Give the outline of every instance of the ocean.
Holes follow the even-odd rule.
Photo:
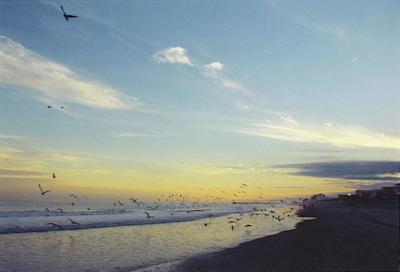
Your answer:
[[[145,203],[138,205],[134,203],[121,205],[117,204],[79,202],[72,207],[71,203],[35,201],[18,202],[0,201],[0,271],[154,271],[167,270],[168,265],[198,254],[205,254],[236,246],[243,242],[295,228],[296,224],[303,220],[295,215],[298,203],[291,201],[274,201],[262,203],[227,203],[197,204],[196,206],[180,205],[175,206],[165,205],[152,206]]]

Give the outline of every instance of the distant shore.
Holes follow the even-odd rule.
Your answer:
[[[226,249],[220,252],[190,258],[180,263],[174,270],[179,271],[399,271],[399,201],[375,201],[365,202],[361,201],[349,203],[334,201],[317,201],[314,205],[304,208],[298,215],[305,217],[315,217],[316,219],[299,223],[296,229],[244,243],[234,248]]]

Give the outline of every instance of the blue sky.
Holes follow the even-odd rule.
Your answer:
[[[0,138],[3,155],[2,169],[50,171],[55,168],[66,173],[65,184],[79,171],[130,171],[141,174],[137,177],[122,174],[119,180],[156,180],[166,176],[176,179],[182,169],[206,167],[268,165],[334,160],[398,160],[400,153],[399,71],[400,1],[0,1]],[[59,4],[64,4],[65,11],[80,16],[67,22],[63,19]],[[182,174],[187,182],[196,178]],[[233,177],[218,176],[226,182]],[[96,184],[96,177],[91,177],[92,183]],[[209,178],[206,174],[198,180]],[[265,178],[265,172],[257,180]],[[111,175],[108,182],[116,178]]]

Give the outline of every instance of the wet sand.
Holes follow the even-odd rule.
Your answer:
[[[244,243],[237,247],[206,255],[189,258],[178,265],[174,270],[179,271],[399,271],[399,201],[387,203],[354,203],[322,202],[312,207],[305,208],[299,215],[306,217],[316,217],[316,219],[299,223],[296,229]]]

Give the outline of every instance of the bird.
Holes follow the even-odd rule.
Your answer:
[[[81,225],[81,224],[77,222],[70,218],[67,218],[71,223],[77,225]]]
[[[64,106],[59,107],[62,109],[64,109]]]
[[[70,21],[68,20],[72,18],[77,18],[78,16],[67,14],[66,13],[64,10],[63,6],[62,5],[60,6],[63,13],[63,15],[66,21]]]
[[[55,173],[53,171],[52,176],[54,180],[56,177]]]
[[[155,216],[151,216],[148,212],[145,211],[144,213],[146,214],[147,218],[153,218]]]
[[[78,201],[79,201],[79,197],[78,196],[74,194],[70,194],[70,197],[72,197],[76,199]]]
[[[40,184],[38,186],[40,190],[42,196],[52,191],[53,190],[46,190],[44,192]]]
[[[49,109],[53,107],[49,105],[47,106]]]
[[[50,225],[54,227],[58,227],[59,229],[63,230],[63,227],[61,225],[54,223],[48,223],[48,225]]]
[[[252,225],[251,224],[247,224],[247,225],[244,226],[246,227],[251,227]]]

